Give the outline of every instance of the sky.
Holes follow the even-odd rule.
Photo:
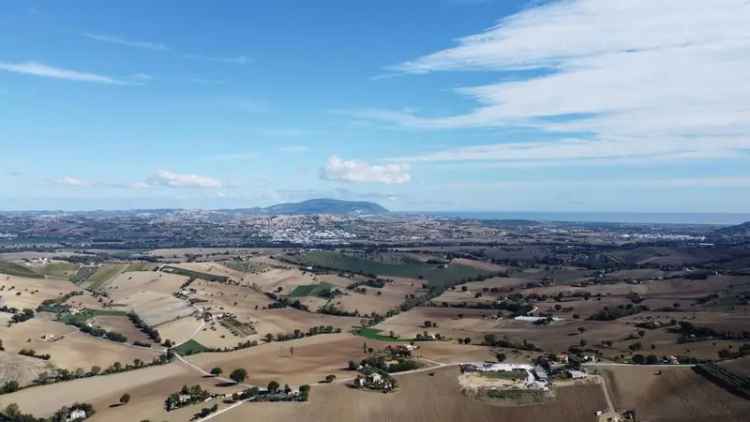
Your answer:
[[[243,208],[322,197],[375,201],[394,211],[750,212],[750,0],[583,0],[549,1],[472,0],[376,1],[157,1],[102,2],[84,0],[71,3],[51,1],[6,1],[0,13],[0,210],[54,209]]]

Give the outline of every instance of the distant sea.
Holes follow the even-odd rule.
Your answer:
[[[428,215],[436,217],[478,219],[507,220],[524,220],[570,222],[605,223],[662,224],[698,224],[731,225],[739,224],[750,221],[750,213],[639,213],[617,212],[493,212],[431,211],[433,212],[404,212],[400,214],[415,215]]]

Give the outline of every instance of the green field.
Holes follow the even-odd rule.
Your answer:
[[[208,351],[210,350],[198,342],[192,339],[178,346],[171,349],[171,350],[180,355],[185,356],[192,355]]]
[[[43,278],[43,275],[39,274],[24,266],[17,264],[8,262],[0,261],[0,273],[10,275],[22,277],[33,278]]]
[[[68,262],[55,262],[47,265],[43,267],[40,271],[43,274],[53,278],[66,279],[66,280],[70,279],[77,273],[79,266]]]
[[[490,274],[489,272],[463,265],[451,264],[444,268],[439,265],[424,263],[412,260],[399,264],[377,262],[336,252],[327,252],[319,251],[307,253],[299,257],[295,257],[298,262],[303,265],[342,271],[375,275],[424,279],[429,285],[439,286],[462,281],[467,281],[472,278]]]
[[[125,270],[128,264],[105,264],[100,267],[94,274],[90,276],[87,280],[90,289],[97,289],[109,280],[113,279],[116,275]]]
[[[331,290],[336,287],[332,285],[327,283],[318,283],[320,284],[302,285],[298,286],[290,293],[289,297],[303,297],[307,296],[324,297],[328,297]]]
[[[169,266],[164,266],[161,271],[167,273],[175,274],[185,276],[191,278],[200,279],[213,282],[226,282],[229,278],[225,276],[218,275],[207,273],[190,270],[179,267]]]
[[[354,331],[354,334],[363,337],[374,340],[389,342],[408,342],[415,341],[415,339],[405,338],[392,337],[388,335],[381,334],[383,330],[372,328],[359,328]]]

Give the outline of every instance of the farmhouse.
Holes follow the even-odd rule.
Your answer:
[[[67,417],[66,420],[68,422],[78,421],[86,419],[88,415],[87,414],[85,410],[81,409],[73,409]]]

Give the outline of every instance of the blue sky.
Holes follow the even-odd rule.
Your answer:
[[[750,3],[744,0],[615,2],[604,0],[561,1],[438,0],[434,1],[216,2],[130,2],[120,5],[82,0],[74,7],[58,2],[5,2],[0,17],[0,209],[109,209],[166,207],[207,208],[248,207],[318,197],[374,200],[394,210],[745,212],[750,210],[750,102]]]

